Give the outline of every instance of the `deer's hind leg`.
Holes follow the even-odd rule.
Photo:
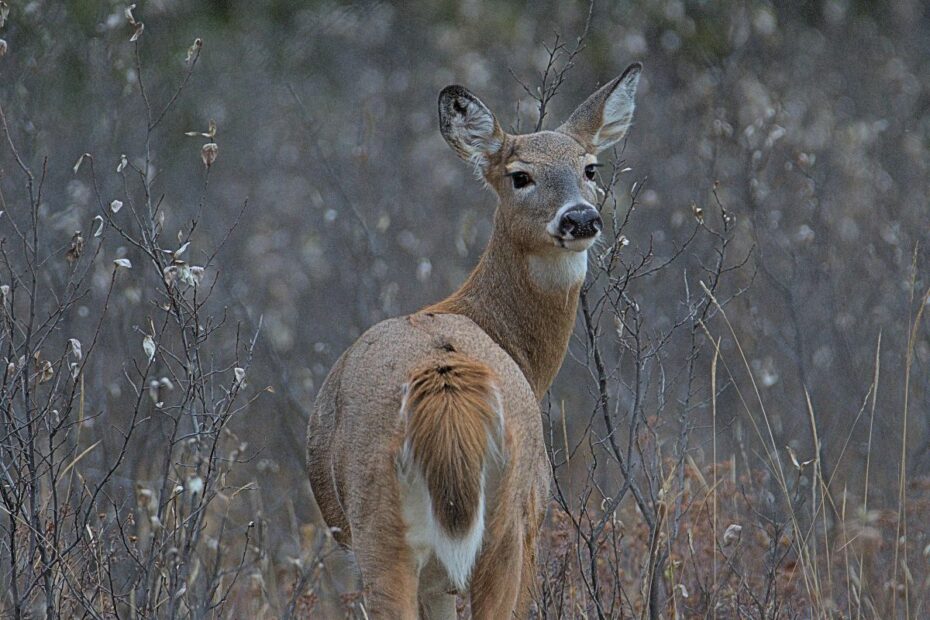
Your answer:
[[[403,523],[396,511],[385,508],[381,513],[383,521],[376,525],[371,522],[353,524],[353,547],[362,579],[366,613],[369,618],[381,618],[393,620],[417,620],[419,568],[413,551],[405,540]]]
[[[450,582],[445,569],[434,557],[421,570],[419,580],[419,589],[420,617],[424,620],[453,620],[457,619],[456,594]]]
[[[457,618],[456,595],[452,593],[440,592],[425,594],[420,595],[421,617],[424,620],[454,620]]]
[[[418,577],[415,563],[409,552],[405,553],[399,549],[390,550],[388,545],[379,546],[377,541],[355,541],[356,549],[365,551],[356,555],[362,578],[364,593],[364,603],[368,617],[395,620],[418,620],[417,601]]]
[[[530,529],[525,534],[523,544],[522,564],[520,576],[520,580],[515,617],[520,618],[528,618],[530,607],[536,593],[536,568],[538,530]]]
[[[523,534],[523,551],[521,576],[516,611],[516,618],[524,618],[528,617],[531,604],[534,600],[538,600],[536,587],[538,544],[539,536],[546,512],[539,507],[539,495],[533,494],[528,505],[525,516],[526,529]]]
[[[493,543],[481,553],[472,576],[470,587],[472,613],[475,620],[494,620],[514,617],[520,593],[524,546],[522,538],[522,526],[510,529],[494,539]]]

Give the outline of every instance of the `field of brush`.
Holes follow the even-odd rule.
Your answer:
[[[604,234],[591,253],[575,329],[561,373],[541,405],[553,481],[533,597],[533,618],[922,618],[930,614],[930,334],[928,326],[930,153],[930,10],[916,0],[891,3],[640,0],[620,3],[467,1],[244,3],[213,1],[5,0],[0,15],[0,618],[367,618],[353,563],[321,521],[304,472],[304,434],[313,398],[338,355],[371,325],[438,301],[459,285],[480,257],[491,230],[494,200],[439,136],[435,98],[446,84],[462,83],[495,110],[510,133],[555,127],[587,94],[635,60],[644,62],[633,128],[598,169]]]

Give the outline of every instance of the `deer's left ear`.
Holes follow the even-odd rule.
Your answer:
[[[504,142],[505,134],[493,114],[479,98],[463,87],[456,85],[443,88],[439,98],[439,110],[440,130],[445,140],[461,158],[477,165],[486,170],[491,156],[499,151]]]
[[[587,146],[596,153],[608,148],[622,139],[631,125],[635,104],[634,98],[642,68],[642,64],[637,62],[630,65],[622,75],[606,84],[593,94],[572,113],[568,120],[559,127],[558,131],[571,135]]]

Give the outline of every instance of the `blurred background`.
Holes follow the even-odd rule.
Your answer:
[[[145,26],[137,47],[120,2],[76,0],[13,1],[1,36],[8,46],[0,61],[0,101],[21,156],[35,170],[48,169],[38,214],[42,236],[52,249],[43,283],[50,290],[65,281],[65,252],[75,231],[92,232],[98,207],[90,177],[73,169],[82,152],[92,153],[104,202],[121,197],[120,156],[141,162],[146,127],[139,89],[138,65],[150,97],[164,105],[185,76],[187,51],[198,36],[204,44],[190,81],[152,138],[150,180],[161,205],[163,234],[171,238],[201,212],[203,137],[184,135],[216,123],[217,159],[211,168],[203,215],[186,255],[198,265],[237,223],[209,268],[215,283],[210,310],[250,334],[261,326],[248,388],[259,397],[230,423],[251,454],[238,475],[258,481],[259,497],[251,500],[267,519],[312,522],[316,517],[303,472],[303,437],[307,412],[331,364],[365,329],[383,318],[409,313],[452,292],[475,264],[488,237],[495,199],[445,145],[437,128],[436,96],[444,85],[459,82],[481,96],[508,131],[531,131],[537,109],[519,82],[536,85],[558,35],[571,49],[586,26],[588,3],[547,1],[263,2],[152,0],[137,3],[134,14]],[[688,314],[683,299],[699,290],[715,251],[712,237],[693,234],[696,220],[723,207],[734,221],[728,265],[738,266],[718,291],[734,334],[717,314],[709,326],[735,376],[742,371],[735,333],[764,403],[778,449],[788,445],[804,460],[815,454],[809,411],[815,411],[824,464],[851,486],[859,485],[870,444],[876,502],[896,500],[903,413],[909,407],[905,469],[917,478],[930,467],[930,341],[923,325],[913,331],[909,393],[904,383],[913,323],[927,286],[930,228],[930,9],[921,1],[812,0],[808,2],[635,0],[596,4],[585,41],[544,123],[552,129],[592,91],[637,59],[645,63],[633,128],[621,154],[620,209],[628,208],[634,182],[639,200],[623,253],[671,264],[630,281],[627,291],[647,319],[647,332],[657,338]],[[99,354],[86,371],[88,407],[102,413],[96,432],[108,442],[122,410],[133,398],[122,376],[131,358],[142,358],[139,328],[147,329],[155,297],[145,276],[134,271],[116,287]],[[564,413],[571,441],[583,439],[596,395],[591,389],[584,345],[576,340],[549,398]],[[90,339],[115,257],[143,262],[136,249],[114,238],[104,243],[89,293],[61,326],[60,337]],[[695,433],[687,453],[698,465],[709,462],[710,412],[706,387],[700,405],[681,409],[679,392],[668,393],[668,417],[655,405],[659,440],[676,441],[684,423]],[[722,389],[717,402],[717,437],[721,458],[744,448],[747,466],[760,462],[736,389]],[[6,201],[0,234],[30,214],[10,150],[0,147],[0,186]],[[132,485],[146,478],[158,434],[140,435],[112,493],[132,494]],[[659,350],[654,386],[675,375],[690,346],[685,338]],[[694,375],[709,385],[711,349],[703,348]],[[879,381],[874,384],[878,336]],[[867,422],[874,397],[874,429]],[[86,462],[107,457],[97,450]]]

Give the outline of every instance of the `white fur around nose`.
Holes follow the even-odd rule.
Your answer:
[[[562,206],[548,223],[546,229],[548,234],[554,237],[561,236],[559,229],[562,218],[568,210],[575,206],[574,202]]]

